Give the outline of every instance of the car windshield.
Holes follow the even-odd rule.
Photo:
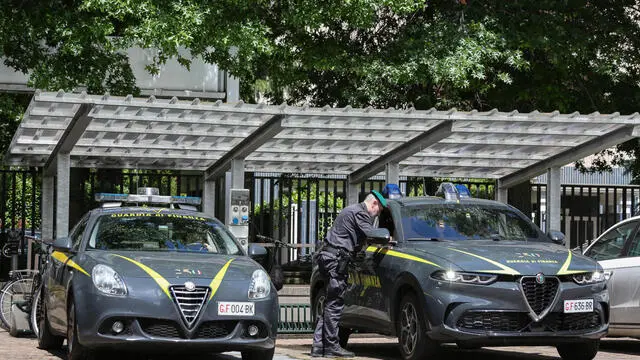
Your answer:
[[[218,254],[237,255],[241,254],[241,250],[230,234],[218,220],[188,215],[152,212],[154,213],[121,213],[109,214],[99,217],[92,231],[87,248],[101,250],[148,251],[173,251]]]
[[[478,240],[539,241],[549,241],[546,237],[541,236],[535,225],[516,212],[501,206],[494,206],[487,204],[470,204],[453,203],[449,204],[425,204],[417,206],[407,206],[402,209],[402,223],[405,239],[412,240]]]

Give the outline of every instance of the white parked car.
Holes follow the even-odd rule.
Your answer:
[[[608,283],[610,298],[610,323],[608,336],[618,337],[633,337],[640,338],[640,216],[636,216],[616,224],[606,231],[584,250],[584,254],[598,261],[610,278]]]

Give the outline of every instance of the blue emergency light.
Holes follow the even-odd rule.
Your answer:
[[[391,184],[386,184],[382,191],[383,198],[384,197],[390,199],[398,199],[402,198],[402,193],[398,185],[397,184],[389,183]]]
[[[459,200],[463,198],[471,198],[471,194],[469,190],[465,185],[459,184],[455,184],[448,182],[444,182],[440,184],[440,185],[435,195],[436,196],[442,197],[446,200],[450,200],[455,201]]]

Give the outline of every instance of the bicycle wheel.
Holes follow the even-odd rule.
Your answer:
[[[9,329],[11,318],[11,307],[14,302],[27,300],[31,295],[33,279],[21,279],[7,283],[0,292],[0,326],[6,329]]]
[[[31,303],[31,307],[29,316],[31,328],[37,338],[39,332],[39,327],[40,321],[43,315],[43,311],[41,297],[42,299],[42,286],[40,283],[32,296]]]

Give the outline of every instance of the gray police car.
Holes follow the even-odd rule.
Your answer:
[[[271,359],[274,353],[279,308],[277,294],[266,272],[253,258],[262,258],[267,254],[265,249],[252,243],[247,254],[223,224],[207,215],[189,210],[155,207],[164,202],[181,203],[185,198],[176,197],[148,196],[150,207],[103,207],[88,212],[71,231],[68,237],[55,239],[51,259],[43,273],[43,285],[40,296],[38,343],[44,349],[60,348],[63,340],[67,338],[69,358],[73,360],[97,357],[111,351],[188,352],[212,352],[241,351],[244,360]],[[96,198],[106,201],[143,202],[138,195],[100,194]]]
[[[349,276],[339,334],[341,345],[345,346],[352,331],[373,332],[399,337],[400,351],[404,359],[420,359],[435,352],[441,343],[456,343],[463,348],[509,345],[555,345],[561,357],[567,360],[589,360],[594,358],[599,348],[599,339],[608,332],[609,298],[603,269],[597,262],[562,247],[563,235],[557,231],[547,235],[515,208],[499,202],[469,198],[468,190],[449,184],[442,184],[439,197],[406,198],[388,201],[388,206],[380,216],[378,234],[357,254],[354,266]],[[311,299],[316,317],[321,313],[325,296],[324,281],[314,267],[311,282]]]

